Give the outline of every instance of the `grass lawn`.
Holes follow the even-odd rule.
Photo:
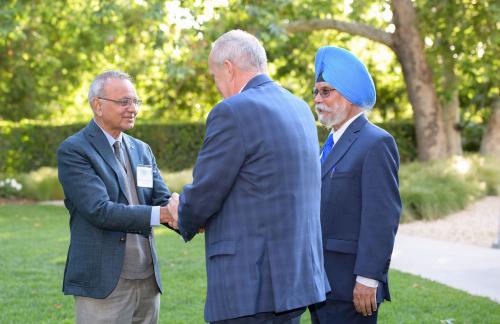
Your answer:
[[[69,238],[68,219],[67,211],[63,207],[26,205],[0,205],[0,323],[74,323],[73,297],[62,295],[61,284]],[[475,297],[463,292],[421,278],[392,270],[391,283],[393,303],[383,304],[379,318],[381,323],[500,323],[500,305],[485,298]],[[161,229],[155,231],[165,293],[161,299],[160,323],[203,323],[203,310],[206,282],[204,263],[204,244],[202,236],[195,238],[193,242],[186,244],[173,232]],[[310,323],[307,313],[302,319],[302,323]]]

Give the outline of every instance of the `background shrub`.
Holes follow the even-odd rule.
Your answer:
[[[45,166],[56,167],[56,149],[63,140],[84,127],[87,123],[78,123],[61,126],[34,124],[9,124],[0,126],[0,173],[12,175],[39,169]],[[178,171],[190,168],[194,165],[198,152],[201,146],[205,130],[205,124],[200,122],[184,123],[139,123],[132,129],[128,133],[142,140],[150,145],[157,159],[157,163],[162,170],[173,171]],[[404,122],[392,122],[376,124],[395,136],[402,162],[414,161],[417,155],[416,148],[415,130],[411,121]],[[482,126],[470,124],[464,131],[464,149],[478,150],[482,132]],[[326,139],[328,130],[318,124],[318,133],[320,144]]]
[[[21,197],[22,195],[21,191],[23,187],[22,183],[21,183],[16,179],[17,178],[0,176],[0,198],[12,198]]]
[[[24,189],[22,190],[23,198],[27,198],[41,201],[52,200],[60,200],[64,199],[64,194],[61,186],[58,180],[57,168],[43,167],[39,169],[22,175],[20,177]]]
[[[169,189],[172,193],[175,192],[179,193],[183,191],[183,187],[187,184],[192,183],[192,169],[187,169],[182,171],[172,172],[166,172],[162,171],[161,173],[163,178]]]
[[[0,173],[11,175],[32,171],[45,166],[52,167],[57,167],[56,154],[57,148],[63,140],[85,127],[86,123],[59,126],[27,124],[14,127],[8,126],[0,128],[0,157]],[[179,171],[193,166],[202,142],[205,131],[205,123],[173,123],[167,124],[154,123],[150,124],[139,124],[129,131],[129,134],[142,140],[150,145],[154,153],[160,168],[170,171]]]
[[[43,167],[42,168],[26,173],[19,174],[14,177],[10,177],[0,176],[0,198],[24,198],[37,201],[60,200],[64,200],[64,193],[61,185],[58,179],[58,172],[56,167]],[[161,171],[161,173],[171,192],[181,192],[185,184],[191,183],[192,179],[192,169],[181,170],[183,171],[171,172]]]
[[[423,162],[414,162],[402,165],[400,171],[400,191],[403,204],[402,222],[424,219],[428,220],[443,217],[455,211],[461,210],[477,199],[487,195],[495,195],[499,194],[500,174],[500,161],[491,158],[486,158],[476,155],[468,155],[464,157],[454,157],[443,161]]]

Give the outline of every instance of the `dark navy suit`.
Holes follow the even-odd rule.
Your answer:
[[[127,200],[124,179],[112,149],[102,131],[93,120],[86,127],[63,142],[57,151],[59,178],[65,192],[65,204],[70,214],[70,224],[71,238],[64,275],[63,292],[67,294],[97,298],[104,298],[110,294],[118,283],[124,260],[126,233],[136,233],[149,237],[157,286],[161,290],[161,282],[153,237],[150,223],[152,206],[166,205],[170,194],[156,166],[155,158],[148,145],[123,133],[123,142],[126,147],[135,179],[137,164],[151,165],[153,169],[153,188],[145,188],[137,187],[137,194],[140,205],[129,205]]]
[[[328,300],[352,302],[356,276],[358,275],[380,281],[377,291],[377,302],[381,303],[384,299],[390,300],[388,280],[388,271],[396,232],[398,227],[401,208],[401,204],[398,186],[399,155],[395,141],[389,133],[369,122],[363,114],[351,123],[335,145],[322,166],[321,218],[325,266],[332,292],[327,295]],[[336,323],[348,323],[338,317]]]
[[[179,216],[179,229],[185,240],[190,240],[201,226],[205,228],[206,262],[208,283],[205,310],[205,320],[211,322],[269,312],[282,312],[306,306],[325,299],[325,293],[329,289],[323,266],[320,220],[320,172],[317,132],[313,116],[307,104],[273,82],[267,75],[261,74],[251,79],[242,92],[224,100],[214,107],[207,118],[205,138],[195,166],[193,183],[185,187],[180,199]]]

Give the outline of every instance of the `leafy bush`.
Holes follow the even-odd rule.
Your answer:
[[[48,167],[43,167],[37,170],[27,173],[20,176],[21,180],[24,185],[22,193],[23,197],[40,201],[53,200],[60,200],[64,199],[64,195],[62,187],[59,182],[58,179],[57,169]]]
[[[66,138],[85,127],[85,123],[57,126],[28,123],[27,124],[7,125],[0,127],[0,157],[0,172],[12,175],[39,169],[44,166],[51,167],[56,167],[56,150],[60,143]],[[178,171],[190,168],[194,165],[199,150],[201,146],[205,131],[205,123],[139,123],[127,133],[142,140],[150,145],[156,157],[158,165],[162,170]],[[412,124],[408,123],[393,123],[381,124],[381,126],[390,132],[396,139],[399,148],[402,161],[411,161],[416,157],[414,132]],[[327,131],[323,126],[318,126],[320,143],[327,137]]]
[[[485,158],[478,155],[469,155],[465,157],[455,157],[445,161],[403,163],[401,167],[400,174],[400,189],[403,205],[402,222],[409,222],[413,220],[442,218],[452,212],[463,209],[472,202],[487,195],[496,195],[500,193],[500,162],[492,157]],[[15,191],[9,187],[9,195],[5,194],[6,180],[0,181],[0,197],[19,197],[40,200],[57,200],[65,198],[62,189],[58,181],[56,168],[45,167],[38,170],[19,175]],[[183,186],[192,182],[192,169],[187,169],[177,172],[161,171],[162,175],[171,192],[182,192]]]
[[[43,167],[37,170],[18,175],[19,182],[13,178],[7,178],[4,180],[0,180],[0,198],[26,198],[39,201],[54,200],[60,200],[64,199],[64,193],[58,179],[57,168]],[[184,185],[190,183],[192,179],[192,169],[187,169],[176,172],[161,172],[163,177],[171,192],[181,192]]]
[[[85,123],[69,125],[57,126],[30,124],[23,124],[15,127],[7,126],[0,128],[0,156],[5,157],[0,160],[0,172],[8,174],[16,174],[36,170],[44,166],[57,167],[56,151],[61,142],[84,127]],[[151,124],[139,124],[129,131],[129,134],[142,140],[150,145],[156,157],[159,167],[171,171],[179,171],[193,166],[202,142],[205,130],[205,123],[174,123],[166,124],[155,123]]]
[[[173,172],[161,172],[163,178],[169,189],[172,193],[175,192],[179,193],[182,192],[184,186],[192,182],[192,169],[181,170],[183,171]]]
[[[11,198],[18,197],[22,196],[21,191],[23,187],[21,183],[19,182],[14,178],[9,178],[9,177],[2,179],[2,177],[0,177],[0,198]]]
[[[473,201],[484,196],[498,194],[500,181],[500,163],[492,158],[486,158],[475,155],[463,157],[454,157],[445,161],[421,162],[415,162],[401,165],[400,174],[400,189],[403,205],[402,223],[417,219],[432,219],[443,217],[452,212],[463,209]]]

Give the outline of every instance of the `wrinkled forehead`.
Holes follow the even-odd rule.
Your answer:
[[[131,81],[127,79],[124,79],[114,78],[112,79],[108,79],[104,85],[104,89],[103,87],[105,93],[129,93],[134,94],[136,93],[135,88]]]

